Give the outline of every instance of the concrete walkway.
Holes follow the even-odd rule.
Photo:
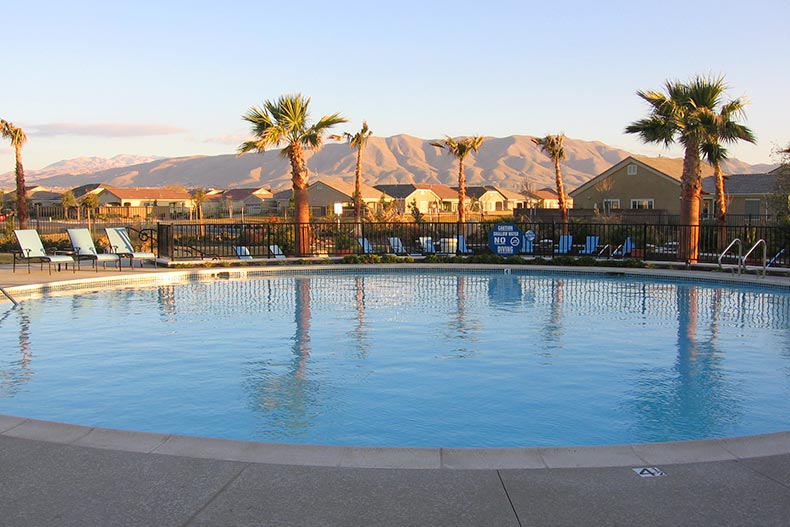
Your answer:
[[[0,416],[0,526],[388,526],[665,526],[669,525],[790,526],[790,433],[710,441],[612,447],[553,449],[379,449],[287,446],[116,431]],[[1,269],[0,288],[74,278],[73,273],[18,272]],[[78,271],[78,279],[118,275],[118,271],[96,272]]]

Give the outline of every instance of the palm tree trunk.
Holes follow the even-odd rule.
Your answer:
[[[691,263],[697,263],[699,254],[699,222],[701,189],[699,144],[695,141],[691,141],[686,145],[681,182],[680,211],[680,220],[681,226],[678,255],[681,260]]]
[[[458,196],[459,200],[458,207],[458,213],[459,223],[464,224],[466,219],[465,214],[466,186],[464,167],[464,163],[462,158],[459,158],[459,172],[458,177],[459,185]]]
[[[25,183],[24,172],[21,155],[21,145],[15,145],[16,170],[15,168],[17,203],[17,218],[20,229],[25,229],[27,225],[27,207]]]
[[[725,192],[723,176],[720,163],[716,162],[714,165],[714,173],[716,184],[716,214],[718,230],[718,251],[722,252],[726,246],[727,242],[727,221],[726,217],[727,209],[726,194]]]
[[[568,234],[568,210],[561,170],[559,157],[555,157],[554,161],[556,181],[556,187],[558,195],[558,203],[560,210],[563,234]]]
[[[354,201],[356,222],[361,224],[362,218],[362,209],[361,186],[362,153],[362,149],[361,146],[358,150],[355,174],[355,180]]]
[[[310,235],[309,231],[310,213],[308,191],[308,173],[300,145],[293,143],[289,151],[289,155],[292,171],[292,182],[294,194],[295,222],[297,227],[296,234],[296,247],[297,251],[300,256],[306,256],[310,254]]]

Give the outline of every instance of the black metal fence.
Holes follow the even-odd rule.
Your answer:
[[[432,254],[489,254],[489,233],[497,222],[453,223],[313,223],[301,226],[309,242],[309,254],[298,254],[296,242],[297,223],[263,223],[255,224],[226,222],[205,224],[189,223],[160,223],[158,227],[158,255],[174,260],[218,259],[246,257],[259,258],[275,258],[283,254],[288,257],[359,255],[364,253],[425,255]],[[689,234],[689,226],[658,224],[571,223],[567,225],[521,221],[515,223],[525,236],[519,251],[519,255],[542,257],[573,256],[590,256],[598,258],[616,258],[631,257],[655,261],[677,261],[679,241]],[[740,240],[744,254],[760,240],[764,240],[767,258],[773,267],[790,266],[790,227],[752,225],[728,226],[723,241],[715,225],[700,225],[699,262],[716,263],[723,247],[736,238]],[[762,258],[763,245],[759,246],[749,263],[756,263]]]

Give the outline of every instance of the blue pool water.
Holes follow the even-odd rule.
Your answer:
[[[185,283],[47,296],[0,310],[0,413],[95,426],[238,439],[309,444],[448,447],[566,446],[697,439],[790,430],[790,293],[778,290],[638,279],[619,276],[446,271],[371,272],[327,271],[236,280],[214,278]]]

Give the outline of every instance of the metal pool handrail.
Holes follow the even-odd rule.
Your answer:
[[[747,252],[741,259],[741,264],[745,272],[746,268],[746,260],[749,256],[756,248],[762,244],[763,249],[762,254],[762,276],[765,277],[766,273],[767,251],[767,245],[764,239],[759,239]],[[759,269],[757,273],[759,277]]]
[[[722,263],[723,258],[730,250],[734,245],[738,246],[737,272],[740,276],[741,272],[741,266],[743,261],[742,256],[742,243],[739,238],[735,238],[725,249],[718,257],[718,265],[720,269],[723,268]]]

